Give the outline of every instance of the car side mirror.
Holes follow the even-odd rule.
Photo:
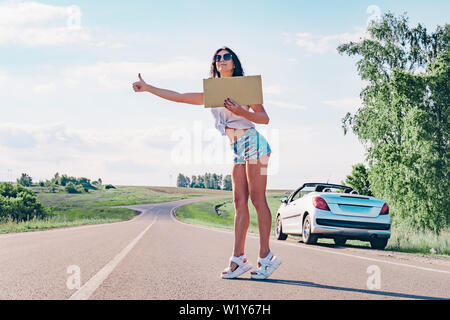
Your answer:
[[[286,203],[287,205],[288,197],[285,196],[281,198],[281,202],[284,203]]]

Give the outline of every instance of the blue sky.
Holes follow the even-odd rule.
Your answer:
[[[232,159],[227,140],[215,129],[211,111],[199,106],[173,103],[147,93],[135,93],[131,87],[140,72],[145,80],[155,86],[181,92],[202,92],[202,79],[208,76],[211,56],[217,48],[226,45],[238,54],[246,75],[262,75],[265,107],[271,119],[269,125],[256,125],[266,137],[274,150],[269,167],[268,188],[293,188],[306,181],[328,181],[339,183],[351,172],[351,166],[364,160],[364,148],[353,134],[344,135],[339,122],[347,111],[354,112],[359,102],[359,93],[363,85],[356,72],[356,59],[336,54],[336,47],[341,43],[357,39],[364,34],[368,19],[388,11],[398,14],[407,12],[412,26],[422,22],[430,31],[447,22],[450,5],[448,1],[257,1],[16,1],[0,1],[0,180],[14,179],[25,171],[36,181],[50,178],[56,172],[95,179],[101,177],[104,182],[127,185],[159,185],[174,186],[179,172],[189,175],[211,172],[230,174],[232,166]]]

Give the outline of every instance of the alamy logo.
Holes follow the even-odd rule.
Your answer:
[[[81,285],[81,271],[79,266],[75,265],[72,265],[67,267],[67,274],[71,275],[67,278],[66,285],[69,290],[77,289],[80,289]]]
[[[372,265],[367,268],[366,273],[371,275],[367,278],[366,284],[368,289],[373,290],[377,290],[381,288],[381,272],[380,268],[376,265]]]
[[[377,22],[379,22],[381,19],[381,11],[379,7],[375,5],[371,5],[367,7],[366,12],[367,14],[371,14],[370,15],[367,20],[366,24],[367,24],[368,27],[369,25],[372,21]]]
[[[66,22],[69,29],[74,30],[81,29],[81,17],[82,15],[80,7],[76,5],[72,5],[66,8],[68,17]]]
[[[218,135],[216,129],[210,128],[204,129],[201,121],[194,121],[192,131],[185,128],[179,128],[171,132],[171,141],[175,142],[171,152],[171,162],[176,165],[189,164],[228,164],[233,162],[233,155],[229,141]],[[261,133],[269,142],[271,149],[270,161],[268,163],[264,173],[260,174],[272,175],[277,174],[279,169],[279,130],[274,128],[269,129],[261,129]]]

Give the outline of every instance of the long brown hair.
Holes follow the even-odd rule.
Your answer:
[[[214,60],[214,58],[217,54],[219,52],[222,50],[226,50],[230,53],[231,53],[235,68],[233,72],[232,76],[243,76],[244,72],[240,61],[236,54],[235,55],[234,51],[229,48],[225,46],[222,47],[216,50],[212,57],[212,62],[210,72],[210,78],[220,78],[221,76],[216,67],[216,63]]]

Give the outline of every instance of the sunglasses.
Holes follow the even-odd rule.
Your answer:
[[[219,62],[222,58],[223,56],[223,60],[228,61],[231,59],[232,55],[233,54],[227,53],[222,56],[220,55],[216,55],[214,56],[214,60],[215,62]]]

